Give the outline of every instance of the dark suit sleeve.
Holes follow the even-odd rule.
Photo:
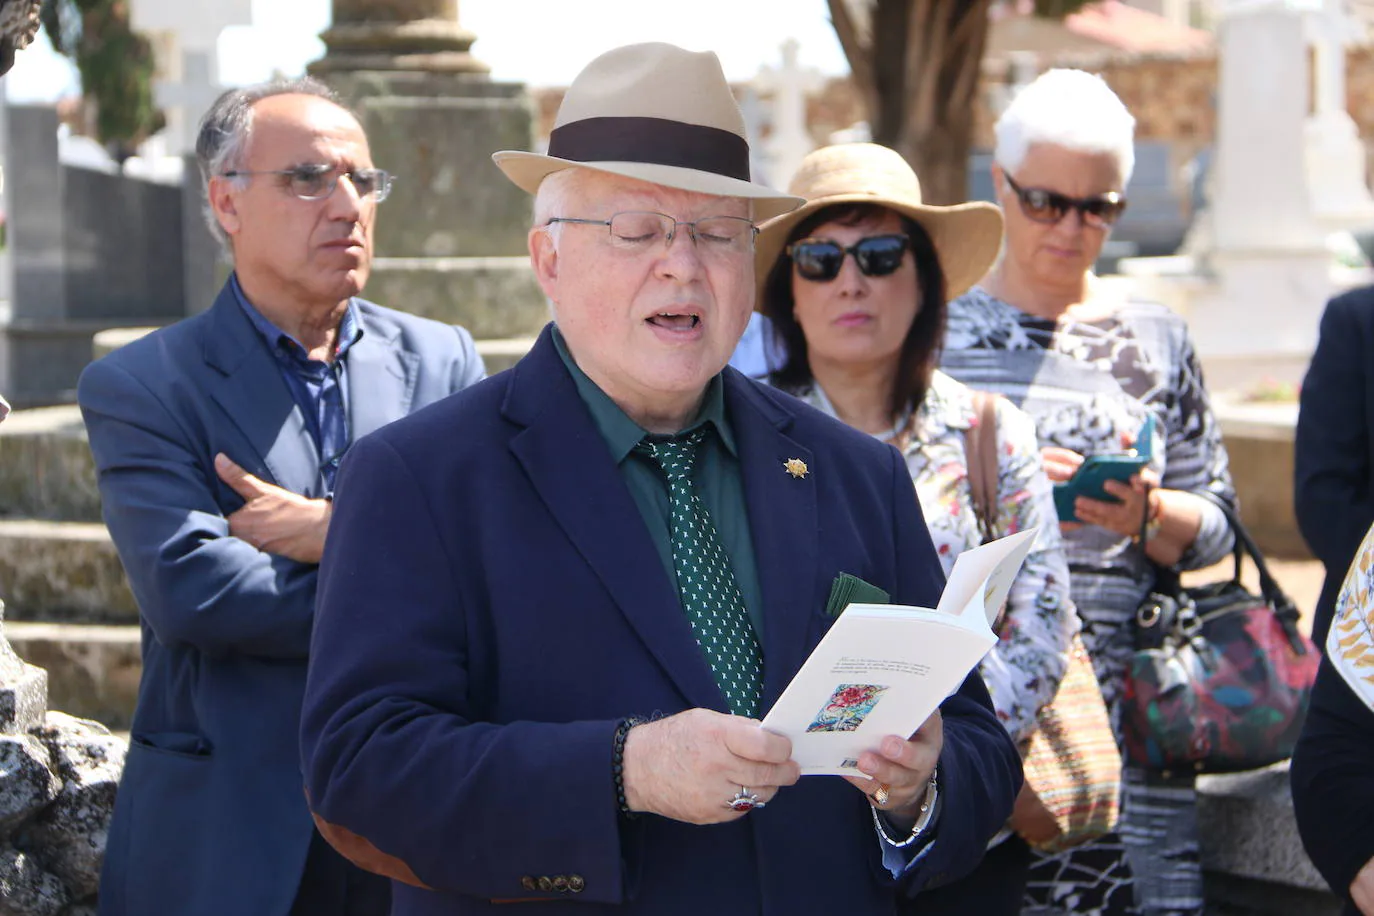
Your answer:
[[[190,433],[144,383],[108,359],[91,364],[80,377],[78,396],[96,465],[104,515],[144,619],[164,645],[189,644],[210,655],[238,653],[269,658],[303,659],[308,649],[317,568],[261,552],[248,543],[230,535],[228,523],[214,497],[214,470],[190,441]]]
[[[1322,317],[1319,340],[1302,387],[1295,443],[1295,512],[1303,538],[1331,575],[1342,577],[1374,516],[1374,499],[1369,489],[1370,465],[1367,391],[1371,341],[1366,337],[1363,318],[1374,317],[1374,290],[1363,289],[1330,301]]]
[[[1374,713],[1354,694],[1327,660],[1323,660],[1302,734],[1291,763],[1292,795],[1299,831],[1308,855],[1338,896],[1347,896],[1349,885],[1364,864],[1374,857]]]
[[[455,325],[452,327],[458,337],[458,354],[454,360],[450,391],[455,392],[464,389],[486,377],[486,371],[483,360],[477,349],[472,335],[463,327]]]
[[[580,901],[620,903],[624,880],[611,762],[614,721],[493,724],[484,721],[469,675],[469,628],[482,626],[465,613],[472,585],[455,575],[465,563],[434,518],[432,501],[397,451],[375,435],[357,442],[343,463],[321,575],[317,617],[302,719],[302,754],[307,792],[316,816],[361,838],[385,856],[401,860],[424,886],[480,897],[508,899],[520,884],[520,871],[577,873],[586,880]]]
[[[995,715],[990,697],[975,667],[958,691],[941,705],[944,742],[939,764],[941,812],[929,852],[912,864],[902,878],[907,893],[914,894],[928,884],[944,884],[971,871],[981,861],[988,841],[1008,820],[1022,781],[1021,760],[1014,743]],[[904,464],[893,449],[893,500],[896,507],[895,535],[900,602],[934,607],[945,579]]]

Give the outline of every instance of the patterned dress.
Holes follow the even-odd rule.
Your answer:
[[[1028,741],[1039,709],[1052,698],[1066,667],[1069,643],[1079,624],[1070,598],[1068,568],[1056,519],[1050,485],[1042,469],[1032,421],[1021,411],[999,398],[996,415],[998,454],[997,516],[995,536],[1002,537],[1037,525],[1041,530],[1014,583],[999,628],[999,641],[984,659],[980,671],[988,687],[997,715],[1016,742]],[[982,542],[969,491],[964,433],[976,424],[971,390],[944,374],[936,371],[903,451],[934,544],[947,575],[958,555]],[[795,394],[832,416],[836,413],[823,391],[814,385]],[[895,430],[876,436],[892,442]]]
[[[1041,445],[1068,448],[1085,455],[1122,451],[1123,435],[1133,439],[1148,414],[1157,420],[1152,464],[1166,488],[1206,494],[1235,506],[1227,457],[1185,322],[1162,306],[1132,301],[1092,318],[1061,317],[1058,321],[1031,316],[977,287],[951,303],[942,369],[969,385],[1003,394],[1035,419]],[[1097,916],[1136,913],[1133,895],[1148,916],[1201,913],[1202,891],[1197,842],[1196,799],[1192,778],[1151,776],[1128,764],[1123,775],[1123,812],[1119,834],[1056,856],[1038,858],[1032,872],[1027,912],[1087,914]],[[1102,527],[1086,525],[1065,535],[1074,602],[1083,621],[1084,639],[1116,723],[1125,667],[1134,648],[1132,615],[1154,582],[1154,568],[1139,545]],[[1180,561],[1183,568],[1198,568],[1221,560],[1232,547],[1232,535],[1219,507],[1205,508],[1199,535]]]

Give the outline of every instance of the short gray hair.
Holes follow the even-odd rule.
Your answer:
[[[213,177],[223,177],[226,172],[245,168],[253,122],[253,107],[259,101],[280,95],[306,95],[321,98],[356,116],[327,85],[310,77],[283,79],[227,90],[211,106],[201,121],[196,143],[196,155],[205,196],[203,211],[209,229],[226,253],[230,252],[229,240],[219,223],[209,200],[209,183]],[[230,180],[238,187],[245,187],[247,178],[237,177]]]
[[[546,227],[546,231],[556,248],[562,224],[557,223],[549,225],[549,220],[555,217],[569,215],[572,204],[578,200],[583,189],[593,175],[590,170],[578,167],[569,167],[549,174],[540,183],[534,196],[533,209],[533,222],[535,227]]]
[[[1134,118],[1121,100],[1100,76],[1073,69],[1051,69],[1042,74],[1018,93],[995,124],[996,144],[994,159],[1006,172],[1015,172],[1021,165],[1030,147],[1035,144],[1054,145],[1077,152],[1110,155],[1116,160],[1121,172],[1123,188],[1129,182],[1134,166]]]

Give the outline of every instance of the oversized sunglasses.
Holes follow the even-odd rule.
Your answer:
[[[860,271],[866,276],[877,277],[890,275],[898,269],[909,246],[909,239],[903,234],[890,234],[863,238],[846,248],[833,241],[817,239],[804,239],[791,244],[786,250],[800,276],[809,281],[830,282],[840,274],[846,254],[853,256]]]
[[[1056,224],[1071,210],[1076,210],[1084,224],[1098,228],[1107,228],[1114,224],[1127,207],[1127,199],[1116,191],[1089,198],[1076,198],[1042,188],[1022,188],[1010,176],[1004,174],[1007,184],[1017,197],[1022,211],[1028,219],[1044,224]]]

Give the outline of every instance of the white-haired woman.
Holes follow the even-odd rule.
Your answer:
[[[1151,588],[1158,566],[1201,567],[1222,559],[1233,540],[1218,501],[1234,506],[1235,496],[1219,431],[1185,323],[1162,306],[1121,297],[1094,275],[1093,266],[1115,221],[1126,207],[1124,193],[1133,165],[1134,119],[1103,80],[1081,71],[1052,69],[1019,93],[997,123],[993,178],[1005,216],[1003,255],[985,281],[951,304],[942,368],[968,385],[1003,393],[1035,419],[1047,471],[1053,481],[1067,480],[1087,455],[1122,451],[1153,416],[1152,464],[1128,482],[1106,484],[1113,501],[1078,498],[1076,520],[1063,525],[1071,572],[1072,595],[1084,624],[1084,638],[1114,714],[1134,640],[1134,611]],[[1040,912],[1195,914],[1203,909],[1193,779],[1147,772],[1128,763],[1123,778],[1123,816],[1118,835],[1034,863],[1028,893]]]

